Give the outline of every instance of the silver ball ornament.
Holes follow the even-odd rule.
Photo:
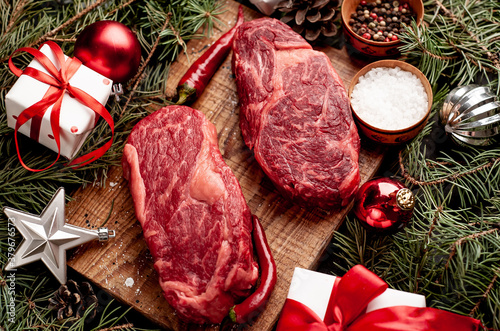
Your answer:
[[[488,87],[471,84],[453,89],[446,98],[440,111],[440,118],[445,130],[455,142],[461,145],[478,146],[487,146],[498,142],[500,137],[500,103],[497,99],[496,95],[492,93]]]

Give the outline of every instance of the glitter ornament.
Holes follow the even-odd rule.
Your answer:
[[[363,226],[369,229],[377,232],[390,233],[396,232],[404,228],[410,220],[412,216],[415,203],[415,199],[413,193],[400,182],[394,179],[386,177],[373,179],[363,184],[358,191],[356,195],[354,207],[354,213]]]
[[[117,83],[121,83],[125,82],[133,76],[137,71],[139,67],[141,59],[141,46],[136,36],[132,30],[125,25],[119,22],[118,21],[98,21],[86,27],[77,38],[74,49],[74,54],[84,65],[105,76]]]

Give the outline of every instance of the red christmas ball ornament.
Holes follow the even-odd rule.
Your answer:
[[[86,66],[116,82],[124,82],[131,78],[137,71],[139,67],[141,59],[141,46],[136,36],[132,30],[122,23],[115,21],[98,21],[86,27],[77,38],[74,48],[74,55]]]
[[[376,232],[391,233],[397,232],[405,227],[412,217],[415,201],[413,193],[400,182],[394,179],[386,177],[369,180],[361,186],[356,194],[354,206],[354,212],[359,221],[367,228]]]

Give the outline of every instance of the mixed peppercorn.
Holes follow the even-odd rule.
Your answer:
[[[381,0],[377,0],[373,2],[369,2],[362,0],[357,7],[355,12],[351,14],[349,24],[354,32],[365,39],[380,42],[398,41],[398,36],[404,29],[402,23],[409,25],[412,19],[416,19],[416,15],[407,3],[400,4],[399,1]]]

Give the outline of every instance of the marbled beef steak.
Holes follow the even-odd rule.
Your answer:
[[[359,149],[359,137],[351,113],[346,91],[340,78],[332,66],[330,59],[322,52],[313,50],[307,42],[284,23],[270,18],[261,18],[240,25],[233,42],[233,68],[236,78],[240,107],[240,125],[245,142],[254,152],[256,159],[264,171],[283,195],[294,201],[310,206],[318,206],[324,208],[341,207],[348,204],[356,191],[360,180],[358,165]]]
[[[144,236],[155,262],[154,266],[158,273],[160,285],[169,304],[174,307],[183,320],[198,323],[220,323],[232,305],[241,297],[246,297],[258,278],[258,265],[253,258],[251,214],[243,196],[239,183],[230,169],[223,160],[219,150],[215,127],[197,110],[184,106],[170,106],[161,109],[141,120],[133,129],[125,146],[122,164],[124,175],[128,180],[137,218],[142,225]]]

